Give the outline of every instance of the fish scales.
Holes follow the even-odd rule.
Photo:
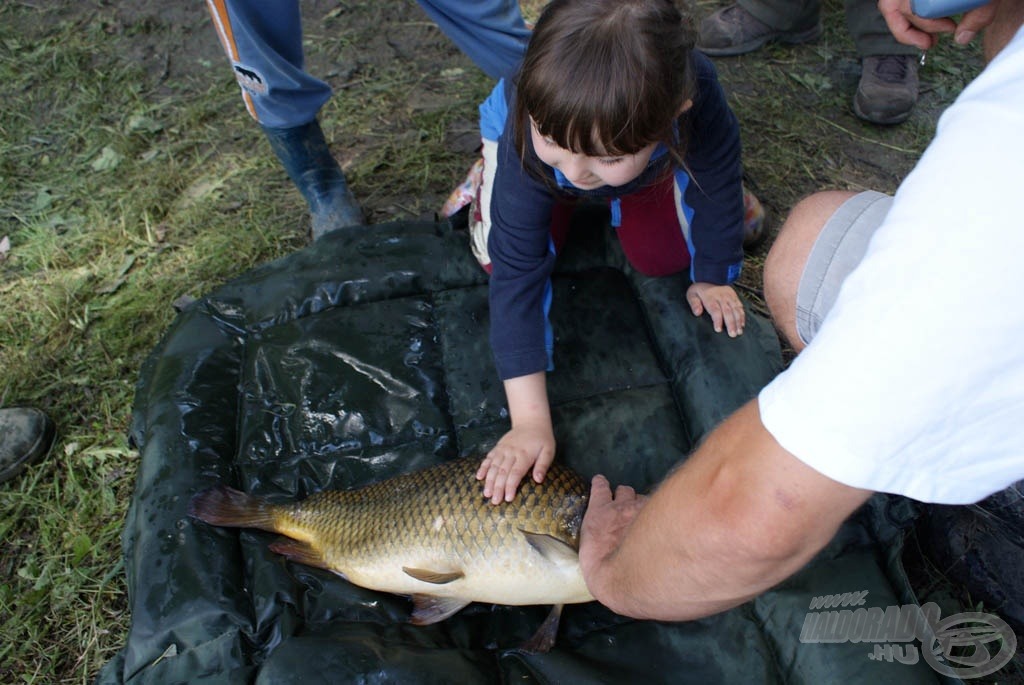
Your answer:
[[[353,490],[321,491],[299,502],[275,505],[259,501],[270,522],[210,520],[197,506],[196,516],[212,523],[261,527],[309,544],[310,555],[293,554],[297,559],[338,572],[357,585],[387,592],[508,604],[560,604],[592,600],[580,574],[577,555],[579,530],[587,499],[586,487],[577,474],[558,464],[553,465],[541,485],[527,478],[513,502],[493,505],[482,494],[482,483],[475,478],[478,459],[460,459]]]

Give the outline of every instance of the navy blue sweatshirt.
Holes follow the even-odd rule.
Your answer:
[[[524,165],[514,143],[511,117],[506,116],[498,144],[498,158],[491,204],[492,227],[487,241],[492,265],[489,294],[491,325],[490,341],[500,379],[506,380],[551,368],[552,335],[547,319],[551,296],[550,275],[556,258],[549,234],[552,209],[559,197],[614,198],[624,196],[658,179],[672,159],[656,151],[642,175],[625,186],[580,190],[568,185],[563,176],[537,159],[530,136],[526,136],[529,159]],[[741,152],[738,123],[729,106],[710,59],[695,51],[696,93],[692,106],[678,121],[686,131],[686,169],[673,168],[682,196],[682,211],[689,221],[687,241],[691,256],[691,281],[728,285],[738,277],[743,259],[743,214]],[[547,183],[527,171],[528,167],[550,175]],[[506,86],[504,96],[510,103],[514,97],[511,86]],[[507,111],[503,102],[490,110]],[[487,122],[481,124],[487,138]]]

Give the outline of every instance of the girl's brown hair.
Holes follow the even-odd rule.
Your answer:
[[[691,57],[695,36],[690,18],[671,0],[553,0],[543,11],[534,30],[516,81],[516,93],[513,110],[514,142],[522,160],[526,160],[531,117],[541,133],[561,147],[590,156],[616,156],[632,154],[654,142],[666,143],[675,161],[682,165],[685,151],[685,129],[674,125],[685,102],[694,97],[695,81]]]

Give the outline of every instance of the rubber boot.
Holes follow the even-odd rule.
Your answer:
[[[319,122],[315,120],[307,124],[292,128],[276,128],[261,126],[273,150],[282,163],[287,173],[308,203],[312,220],[312,239],[316,240],[329,232],[340,228],[365,225],[365,221],[361,210],[349,188],[341,168],[330,152]]]
[[[0,482],[4,482],[14,477],[29,465],[43,457],[50,449],[55,437],[55,428],[51,419],[42,410],[26,407],[0,408]]]

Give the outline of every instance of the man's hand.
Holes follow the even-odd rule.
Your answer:
[[[927,50],[935,46],[939,33],[953,33],[955,42],[959,44],[967,44],[982,29],[991,23],[994,16],[996,3],[992,2],[963,14],[959,23],[950,18],[927,19],[914,14],[911,9],[911,0],[879,0],[878,8],[894,37],[901,43]]]
[[[619,485],[613,496],[609,482],[603,475],[597,475],[592,480],[591,491],[587,510],[582,523],[579,553],[581,568],[589,583],[597,584],[603,581],[602,571],[609,568],[604,562],[615,553],[625,532],[648,499],[646,496],[638,496],[632,487]]]
[[[990,25],[995,17],[997,3],[989,2],[987,4],[964,13],[956,27],[954,34],[954,40],[957,44],[964,45],[971,41],[978,32]]]
[[[780,446],[761,423],[757,400],[752,400],[716,427],[686,461],[669,475],[649,497],[638,497],[630,487],[618,487],[614,497],[604,477],[594,477],[590,502],[581,530],[580,563],[585,582],[596,600],[620,615],[657,620],[690,620],[723,611],[749,600],[801,568],[832,538],[842,521],[872,493],[840,484],[819,473]]]
[[[925,51],[935,46],[938,40],[938,33],[952,33],[956,27],[955,22],[950,18],[928,19],[917,16],[911,11],[911,0],[878,0],[878,8],[886,22],[890,31],[898,42],[917,47]]]

